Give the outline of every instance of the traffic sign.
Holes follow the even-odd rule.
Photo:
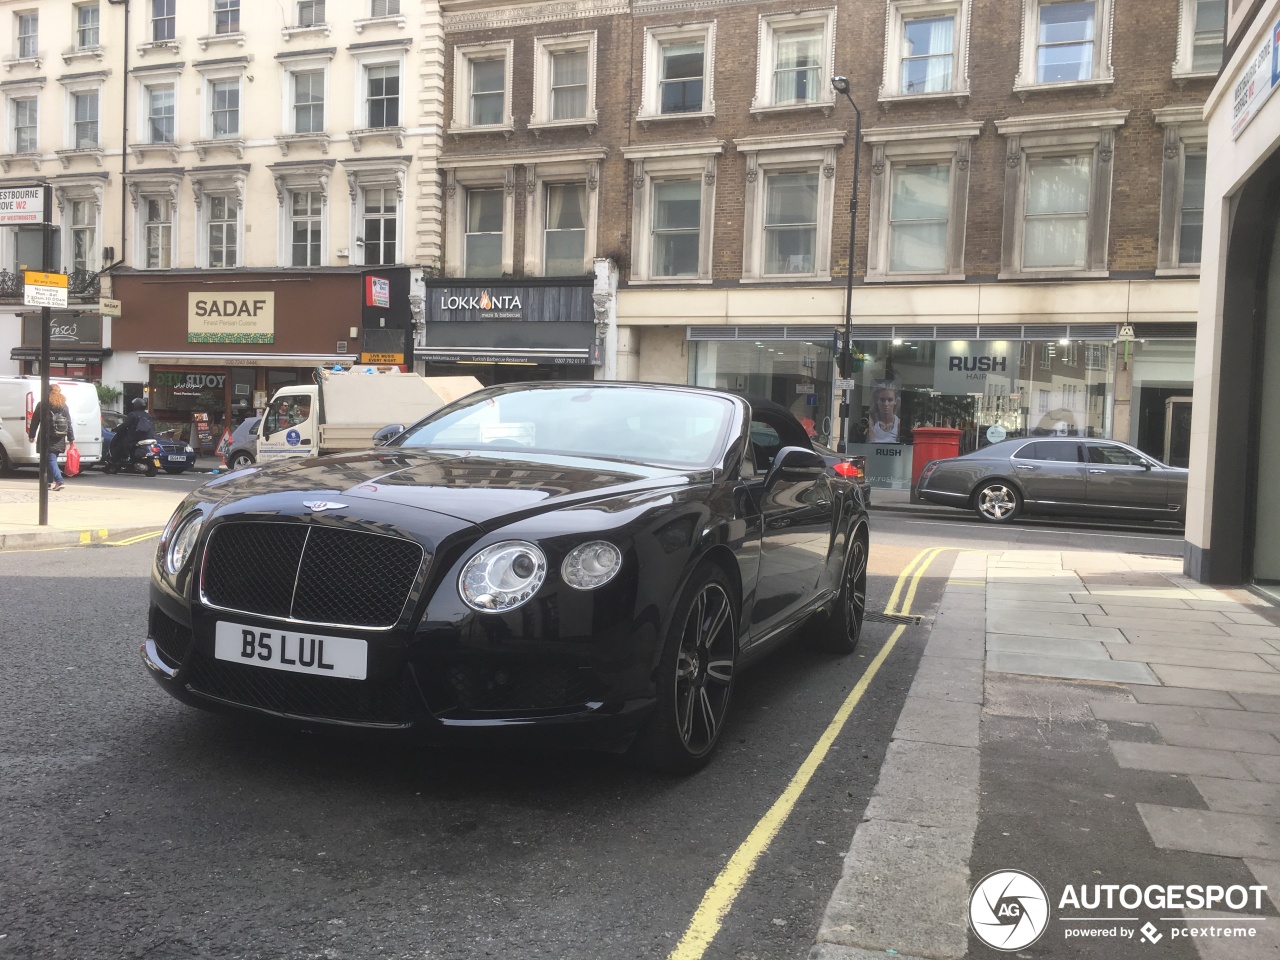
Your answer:
[[[43,187],[21,187],[0,190],[0,224],[43,223]]]
[[[851,378],[840,378],[838,377],[834,379],[834,390],[851,390],[856,389],[856,380]]]
[[[24,305],[44,307],[68,307],[68,278],[67,274],[24,271]]]

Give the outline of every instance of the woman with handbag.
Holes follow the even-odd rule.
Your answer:
[[[48,439],[47,451],[51,489],[57,491],[64,489],[63,476],[58,467],[58,457],[74,439],[70,412],[64,395],[58,385],[54,384],[49,387],[48,397],[36,405],[27,429],[29,439],[36,440],[38,432],[43,430]]]

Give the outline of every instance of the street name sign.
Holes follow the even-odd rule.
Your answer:
[[[44,307],[68,307],[68,278],[67,274],[26,271],[24,275],[24,305]]]
[[[23,187],[17,188],[0,189],[0,224],[43,223],[43,187]]]

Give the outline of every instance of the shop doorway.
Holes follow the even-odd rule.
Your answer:
[[[1187,467],[1189,460],[1191,398],[1187,394],[1186,385],[1162,385],[1146,382],[1134,393],[1138,395],[1137,422],[1134,446],[1145,453],[1172,466]],[[1185,417],[1185,429],[1179,429],[1171,419]]]

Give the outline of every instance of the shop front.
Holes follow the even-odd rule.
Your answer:
[[[838,343],[835,328],[690,327],[690,383],[766,396],[789,407],[818,441],[867,458],[868,479],[875,487],[908,490],[914,474],[915,430],[936,427],[958,430],[958,453],[963,454],[1007,438],[1048,435],[1117,438],[1133,441],[1157,459],[1164,459],[1169,432],[1162,417],[1186,414],[1164,403],[1169,398],[1190,396],[1194,340],[1149,338],[1111,325],[1095,324],[1084,326],[912,327],[854,328],[852,388],[842,391],[848,417],[841,417],[840,396],[833,397],[833,361]],[[1136,422],[1126,413],[1133,404],[1131,393],[1139,396],[1145,418]]]
[[[241,272],[218,274],[174,271],[161,275],[122,272],[114,278],[114,291],[122,306],[122,316],[113,323],[113,345],[117,356],[129,354],[136,359],[158,430],[188,437],[194,445],[210,434],[215,440],[250,414],[262,411],[273,393],[281,387],[311,382],[316,366],[357,365],[365,352],[383,353],[395,341],[406,351],[404,330],[412,328],[405,282],[403,297],[388,299],[388,305],[371,313],[365,308],[369,283],[359,270],[308,274]],[[377,342],[375,350],[365,351],[369,329],[393,329],[401,338]]]
[[[103,346],[103,322],[100,314],[76,311],[52,311],[50,319],[50,376],[97,381],[101,381],[103,361],[113,352]],[[41,350],[41,313],[37,312],[20,314],[22,337],[20,346],[11,349],[10,357],[19,363],[20,372],[25,375],[39,375]]]
[[[414,351],[426,376],[472,375],[486,386],[509,382],[594,379],[601,362],[602,344],[592,298],[594,278],[525,278],[518,280],[494,279],[482,282],[453,278],[426,278],[425,331]]]

